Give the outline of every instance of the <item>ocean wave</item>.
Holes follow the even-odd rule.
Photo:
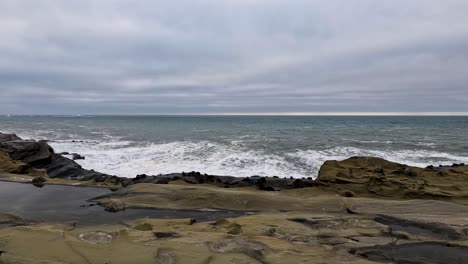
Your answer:
[[[457,162],[468,162],[468,157],[459,156],[451,154],[425,150],[376,150],[351,147],[335,147],[319,150],[298,150],[286,153],[269,153],[263,150],[250,149],[242,144],[224,144],[207,141],[194,142],[190,141],[178,141],[163,143],[145,143],[130,141],[108,140],[110,141],[94,142],[85,141],[81,142],[61,141],[50,142],[57,152],[74,152],[84,155],[86,159],[77,161],[85,168],[125,177],[134,177],[138,174],[148,174],[153,175],[187,171],[198,171],[205,173],[218,175],[249,176],[257,175],[266,176],[293,177],[297,178],[306,177],[315,177],[324,161],[329,160],[339,160],[348,158],[352,156],[372,156],[379,157],[389,160],[415,166],[426,166],[430,164],[447,164]]]

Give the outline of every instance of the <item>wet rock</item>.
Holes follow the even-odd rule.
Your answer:
[[[21,138],[20,138],[15,134],[9,134],[1,133],[0,131],[0,142],[4,142],[13,141],[21,140]]]
[[[468,248],[463,246],[455,245],[439,242],[418,242],[416,243],[408,243],[396,245],[392,243],[387,245],[368,247],[351,250],[350,253],[358,255],[373,261],[399,263],[424,264],[464,264],[468,258]]]
[[[85,157],[79,154],[75,153],[73,153],[72,156],[72,160],[84,160],[85,158]]]
[[[31,181],[34,186],[38,187],[42,187],[44,186],[44,182],[46,182],[46,178],[42,176],[37,176],[33,178],[32,181]]]
[[[46,181],[45,177],[41,176],[37,176],[32,179],[32,183],[37,183],[35,184],[42,183],[46,182]]]
[[[304,188],[305,186],[305,185],[304,181],[300,179],[296,179],[293,183],[293,185],[295,189],[300,188]]]
[[[193,184],[197,184],[199,183],[198,180],[194,179],[196,178],[191,177],[188,177],[183,179],[186,183]]]
[[[4,141],[0,141],[0,149],[7,153],[12,160],[23,162],[36,169],[45,169],[49,178],[60,178],[80,180],[88,180],[97,179],[102,181],[112,176],[90,170],[86,170],[74,161],[54,152],[54,150],[44,141],[22,140],[15,136],[6,136],[3,134],[1,137],[8,140]]]
[[[6,150],[10,157],[14,160],[19,160],[28,164],[32,166],[44,166],[50,163],[54,153],[52,148],[45,142],[41,141],[28,141],[19,140],[15,141],[11,141],[5,142],[0,143],[0,147]]]
[[[125,210],[126,206],[124,202],[118,199],[109,199],[104,205],[106,211],[111,212],[117,212]]]
[[[387,215],[377,215],[374,220],[379,223],[384,224],[389,226],[391,234],[399,231],[401,236],[402,232],[407,233],[416,236],[420,236],[429,237],[434,239],[453,240],[457,240],[462,239],[466,236],[449,226],[441,223],[435,223],[405,219]]]
[[[171,181],[167,178],[166,178],[158,177],[160,178],[156,178],[153,182],[155,184],[167,184]]]

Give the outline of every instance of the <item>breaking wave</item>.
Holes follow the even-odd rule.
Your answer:
[[[218,175],[249,176],[257,175],[264,176],[295,177],[316,177],[320,166],[327,160],[339,160],[348,158],[352,156],[374,156],[401,163],[417,166],[422,166],[454,163],[455,162],[468,162],[468,157],[457,156],[452,154],[426,150],[390,150],[386,151],[348,147],[335,147],[319,150],[297,150],[285,153],[268,153],[262,150],[250,149],[238,143],[224,144],[207,141],[194,142],[190,141],[178,141],[163,143],[147,143],[117,140],[105,141],[74,141],[66,140],[49,142],[57,152],[74,152],[84,155],[86,159],[77,161],[85,168],[125,177],[134,177],[138,174],[146,174],[153,175],[187,171],[198,171],[205,173]]]

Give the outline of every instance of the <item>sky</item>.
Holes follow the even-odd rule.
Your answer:
[[[305,0],[221,0],[159,1],[155,0],[123,1],[100,1],[2,0],[0,4],[0,114],[238,114],[379,113],[468,113],[468,0],[331,0],[327,1]]]

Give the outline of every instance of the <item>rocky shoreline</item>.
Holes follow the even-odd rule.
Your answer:
[[[72,159],[57,153],[44,141],[23,140],[15,135],[0,133],[0,180],[31,183],[38,187],[49,184],[60,184],[86,186],[103,186],[114,191],[92,199],[112,213],[133,208],[153,208],[173,210],[227,210],[250,213],[243,216],[202,223],[193,218],[183,219],[135,219],[119,224],[79,227],[65,223],[30,222],[5,212],[0,212],[0,263],[394,263],[465,263],[468,258],[468,191],[468,167],[464,164],[436,167],[418,168],[371,157],[354,157],[341,161],[327,161],[322,165],[317,179],[301,179],[270,177],[236,177],[209,175],[198,172],[184,172],[165,175],[139,175],[132,179],[118,177],[84,169]]]

